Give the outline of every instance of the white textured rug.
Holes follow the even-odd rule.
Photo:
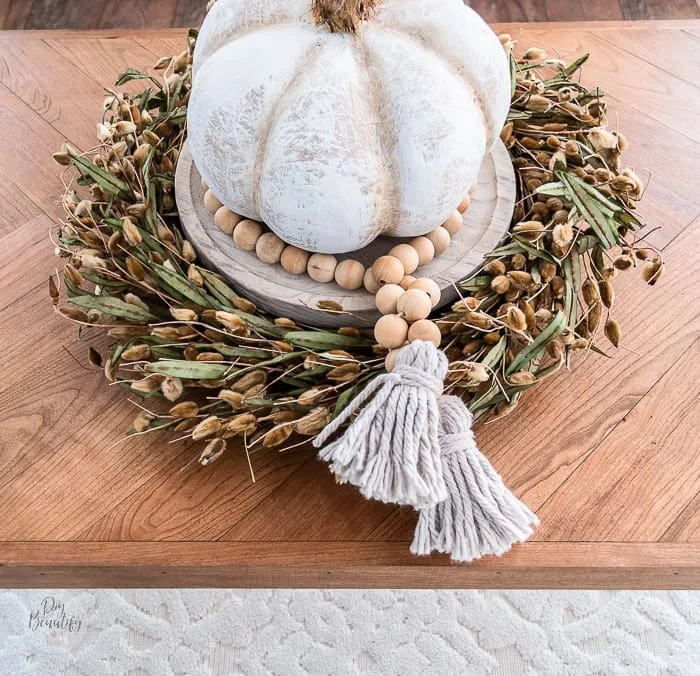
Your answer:
[[[700,675],[700,592],[419,591],[231,591],[189,590],[79,591],[0,591],[0,675],[46,674],[77,675],[125,674],[129,676],[251,674],[258,675],[355,674],[389,676],[458,674],[465,676],[488,674],[545,676]]]

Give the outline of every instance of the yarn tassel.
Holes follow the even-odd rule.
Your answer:
[[[438,438],[439,416],[437,401],[442,392],[448,364],[445,354],[429,342],[415,341],[399,351],[393,371],[376,377],[322,432],[313,443],[319,449],[356,413],[360,412],[341,436],[320,450],[319,457],[329,462],[331,470],[341,479],[356,485],[366,498],[412,506],[418,509],[437,504],[447,498]]]
[[[444,502],[421,510],[411,550],[416,555],[427,555],[434,551],[449,553],[454,561],[471,561],[488,554],[502,555],[514,544],[528,539],[539,522],[538,518],[506,488],[501,478],[477,447],[471,427],[472,417],[462,400],[453,396],[444,396],[439,399],[440,423],[440,439],[444,478],[449,496]]]

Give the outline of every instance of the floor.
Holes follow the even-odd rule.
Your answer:
[[[114,2],[102,0],[0,0],[0,29],[43,29],[154,28],[198,26],[204,14],[205,0],[121,0]],[[677,19],[700,18],[700,0],[472,0],[470,4],[489,22],[538,21]]]
[[[55,590],[0,591],[0,672],[20,676],[51,672],[79,676],[101,674],[174,676],[185,673],[207,676],[274,674],[293,676],[420,674],[506,676],[533,674],[631,676],[696,675],[700,646],[700,592],[471,591],[135,590]]]

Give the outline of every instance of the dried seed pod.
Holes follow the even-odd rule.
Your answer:
[[[228,328],[232,330],[237,330],[243,327],[244,323],[240,316],[236,314],[224,311],[216,311],[215,314],[216,321]]]
[[[508,292],[511,287],[511,283],[509,279],[506,275],[498,275],[492,279],[491,284],[491,289],[495,292],[499,294],[504,294]]]
[[[567,249],[571,243],[574,235],[573,228],[567,223],[562,223],[557,225],[553,228],[552,235],[552,239],[555,244],[563,249]]]
[[[549,283],[555,276],[557,272],[557,267],[553,263],[540,261],[538,264],[540,275],[543,283]]]
[[[607,308],[611,308],[614,302],[615,294],[613,286],[609,280],[605,279],[599,281],[598,286],[600,297],[603,303]]]
[[[199,440],[218,433],[221,429],[222,425],[220,419],[215,416],[209,416],[200,422],[193,430],[191,435],[193,440]]]
[[[532,330],[536,327],[536,317],[534,309],[531,303],[525,300],[521,300],[518,304],[518,307],[525,316],[526,320],[526,325],[527,329]]]
[[[219,458],[226,451],[226,441],[222,438],[211,439],[199,456],[199,463],[203,466],[207,466]]]
[[[148,345],[144,344],[137,344],[131,346],[123,351],[121,355],[122,360],[131,362],[147,360],[150,356],[150,349]]]
[[[642,277],[645,282],[651,286],[653,286],[660,279],[663,272],[663,263],[657,259],[647,260],[642,270]]]
[[[249,372],[236,381],[230,388],[234,391],[246,394],[250,388],[260,385],[265,385],[267,378],[267,373],[262,369],[256,369]]]
[[[485,265],[483,269],[487,274],[495,276],[504,275],[506,271],[506,267],[502,261],[494,259],[490,261]]]
[[[130,385],[131,390],[145,395],[151,395],[159,389],[160,385],[160,380],[151,376],[132,383]]]
[[[197,321],[198,315],[192,310],[185,308],[170,308],[170,313],[173,318],[178,321],[184,321],[186,322]]]
[[[255,415],[251,413],[242,413],[233,417],[226,425],[226,431],[234,435],[250,434],[255,431],[257,424],[257,419]]]
[[[150,423],[154,418],[152,415],[145,411],[141,411],[135,418],[132,424],[132,426],[135,432],[140,433],[147,431],[150,427]]]
[[[513,286],[518,289],[526,289],[532,282],[532,277],[530,273],[522,271],[507,271],[507,277],[510,281]]]
[[[183,401],[172,407],[169,411],[169,415],[178,418],[195,418],[199,413],[199,407],[195,402],[189,401]]]
[[[279,446],[289,438],[293,432],[293,426],[289,424],[282,426],[273,428],[263,435],[263,447],[268,448]]]
[[[161,390],[165,398],[169,401],[173,402],[180,398],[184,391],[184,386],[180,378],[173,377],[169,377],[164,379],[161,385]]]
[[[524,386],[536,384],[537,380],[536,376],[532,373],[528,371],[520,371],[511,374],[507,376],[509,384],[516,386]]]
[[[300,434],[307,436],[314,436],[320,433],[330,421],[330,411],[325,407],[317,407],[295,422],[294,429]]]
[[[504,320],[507,325],[512,329],[516,331],[522,332],[527,329],[527,319],[525,313],[517,307],[510,307],[508,310]]]
[[[223,389],[217,394],[218,398],[222,400],[228,404],[233,410],[237,410],[243,407],[244,396],[242,392],[236,392],[232,390],[227,389]]]
[[[615,347],[619,347],[621,336],[621,328],[618,322],[613,319],[609,319],[605,325],[605,334],[608,339]]]
[[[621,270],[626,270],[634,266],[634,259],[628,255],[624,254],[619,256],[614,260],[613,264],[616,269]]]

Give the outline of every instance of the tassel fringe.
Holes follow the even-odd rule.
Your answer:
[[[493,467],[478,449],[471,429],[472,417],[464,404],[458,397],[444,396],[439,400],[440,420],[440,442],[442,451],[443,473],[449,497],[439,504],[421,510],[411,550],[416,555],[427,555],[434,551],[450,554],[453,560],[465,562],[474,560],[488,554],[501,555],[517,543],[528,539],[539,522],[538,518],[509,491]]]
[[[329,463],[332,471],[342,479],[356,485],[366,498],[418,508],[426,508],[446,499],[447,495],[438,440],[439,417],[437,401],[441,393],[448,366],[446,356],[429,342],[417,341],[400,350],[393,372],[376,377],[350,405],[324,429],[313,443],[319,449],[356,413],[360,412],[341,437],[324,447],[318,455]]]

